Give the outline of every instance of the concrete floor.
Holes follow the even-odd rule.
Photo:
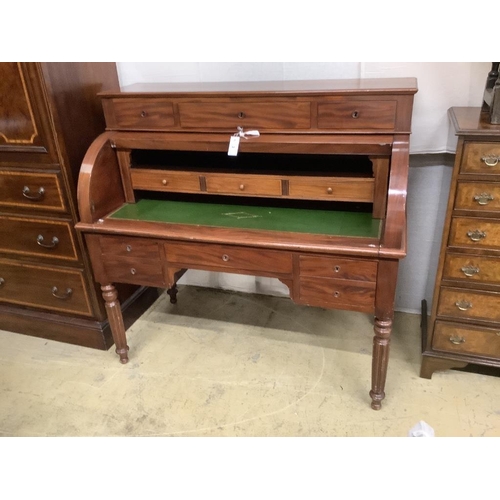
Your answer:
[[[384,404],[381,411],[371,411],[368,393],[370,387],[372,332],[371,316],[365,314],[297,306],[286,298],[244,294],[193,287],[180,287],[177,305],[171,305],[165,293],[129,330],[130,362],[125,366],[120,364],[113,348],[106,352],[0,331],[0,436],[407,436],[409,429],[421,420],[427,422],[438,436],[500,436],[500,377],[454,371],[436,372],[431,380],[419,379],[420,355],[420,316],[402,313],[396,313]]]

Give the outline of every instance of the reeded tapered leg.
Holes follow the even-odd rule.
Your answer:
[[[102,294],[105,301],[105,305],[112,334],[116,348],[116,353],[120,356],[120,361],[123,365],[128,362],[128,352],[129,348],[127,344],[123,318],[117,292],[114,286],[110,284],[101,286]]]
[[[389,351],[390,337],[392,329],[392,319],[387,319],[383,320],[376,318],[374,328],[375,334],[373,342],[372,371],[372,390],[369,392],[372,399],[371,407],[375,410],[381,409],[381,403],[385,396],[384,388],[386,380],[389,357]]]

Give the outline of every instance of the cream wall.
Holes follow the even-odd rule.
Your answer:
[[[408,255],[401,263],[396,294],[396,310],[412,312],[419,312],[422,298],[431,302],[449,186],[453,157],[447,153],[454,153],[456,140],[447,118],[447,109],[452,106],[480,106],[485,82],[491,63],[467,62],[435,63],[413,62],[407,63],[350,62],[302,63],[296,62],[228,63],[190,62],[182,63],[125,62],[117,64],[121,86],[142,82],[181,82],[285,80],[352,78],[417,77],[419,91],[415,97],[412,125],[410,169],[408,193]],[[179,282],[249,292],[288,295],[287,287],[275,279],[192,271]]]

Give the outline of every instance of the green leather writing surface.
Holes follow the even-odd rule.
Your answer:
[[[176,224],[199,225],[217,227],[291,232],[356,237],[379,238],[381,220],[373,218],[371,213],[303,209],[206,203],[144,199],[132,204],[125,205],[110,216],[110,218]]]

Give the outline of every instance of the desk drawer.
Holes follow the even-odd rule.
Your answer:
[[[493,329],[448,323],[437,321],[435,326],[432,344],[433,349],[443,351],[485,356],[500,359],[500,329]]]
[[[491,219],[456,217],[452,219],[449,241],[449,246],[460,246],[481,248],[500,249],[500,219]]]
[[[282,187],[281,178],[261,175],[243,175],[209,174],[205,176],[206,182],[207,193],[217,194],[240,195],[277,196],[281,196],[282,192]]]
[[[375,301],[375,283],[371,284],[359,282],[360,283],[351,282],[347,283],[343,280],[314,278],[300,278],[300,293],[299,298],[300,302],[307,305],[327,308],[340,309],[369,312],[373,312]]]
[[[328,257],[308,256],[300,255],[300,276],[340,279],[375,282],[377,274],[377,262],[365,260],[349,259],[334,257]]]
[[[134,258],[117,258],[106,256],[104,258],[104,265],[107,276],[111,282],[124,283],[148,286],[156,286],[160,287],[165,286],[165,281],[163,275],[163,266],[159,259],[153,259],[149,260]]]
[[[149,240],[131,237],[123,237],[105,236],[100,238],[100,244],[103,255],[120,258],[118,257],[145,259],[159,259],[160,256],[158,242]]]
[[[361,129],[390,130],[394,129],[396,116],[397,102],[389,100],[370,100],[343,98],[339,98],[328,102],[318,103],[318,128],[331,129]]]
[[[1,216],[0,221],[0,251],[13,254],[54,259],[61,259],[69,261],[77,261],[78,257],[73,236],[72,226],[70,222],[58,221],[51,221]]]
[[[481,211],[500,211],[500,183],[476,182],[458,182],[454,209]]]
[[[266,276],[278,274],[292,274],[292,256],[290,252],[212,244],[196,244],[166,243],[165,248],[167,260],[172,263],[180,264],[184,267],[197,269],[218,270],[237,273],[241,271],[252,271]]]
[[[0,171],[0,207],[26,208],[44,211],[48,211],[65,212],[66,208],[58,174],[36,173],[12,171]]]
[[[179,103],[180,125],[184,128],[222,128],[236,130],[239,125],[246,130],[253,129],[310,129],[310,102],[274,102],[270,103],[242,101],[241,102]]]
[[[58,269],[35,265],[0,261],[0,302],[12,303],[18,305],[35,307],[50,310],[91,316],[91,311],[85,287],[82,271],[78,270]]]
[[[374,196],[374,179],[364,179],[348,178],[350,179],[319,177],[290,177],[289,182],[289,195],[293,198],[316,199],[342,201],[373,202]]]
[[[493,257],[472,256],[447,254],[445,260],[443,274],[443,279],[456,279],[481,283],[495,284],[500,285],[500,259]]]
[[[195,193],[200,192],[200,181],[198,173],[190,172],[181,172],[162,170],[136,170],[132,169],[131,172],[132,185],[133,189],[137,189],[170,192],[186,192]]]
[[[153,98],[128,98],[126,99],[105,99],[103,103],[106,119],[107,127],[112,128],[139,130],[159,130],[173,127],[175,123],[172,103],[169,99]]]
[[[469,142],[465,144],[461,167],[461,172],[467,173],[488,174],[500,174],[500,143],[498,142],[487,143],[473,142]]]
[[[500,322],[500,293],[492,292],[478,292],[467,289],[459,289],[442,287],[440,294],[437,315],[449,317],[453,318],[472,319],[496,322]]]

